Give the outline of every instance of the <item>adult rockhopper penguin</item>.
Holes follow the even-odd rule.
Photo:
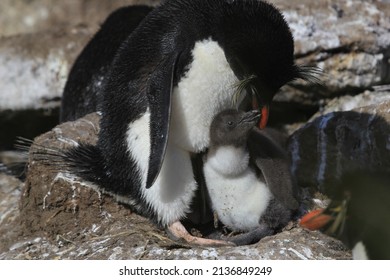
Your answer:
[[[304,227],[313,230],[319,229],[325,233],[341,240],[352,250],[353,259],[379,259],[390,260],[390,224],[389,220],[390,210],[390,175],[387,171],[369,170],[359,170],[344,174],[337,183],[329,184],[325,186],[325,193],[332,200],[326,209],[319,209],[308,213],[301,219],[300,224]]]
[[[272,5],[262,1],[252,0],[168,0],[148,13],[136,27],[130,24],[131,31],[118,47],[112,46],[113,61],[104,69],[104,81],[89,92],[78,88],[64,96],[62,111],[80,103],[94,104],[101,115],[101,128],[96,146],[82,144],[63,152],[63,157],[67,162],[68,171],[96,184],[103,190],[129,205],[135,211],[162,226],[175,238],[202,245],[214,245],[227,244],[221,241],[207,240],[191,236],[179,221],[186,217],[197,186],[191,163],[191,155],[204,151],[209,145],[209,127],[215,115],[225,109],[239,107],[247,109],[252,107],[262,112],[259,126],[265,127],[268,117],[268,106],[278,89],[288,82],[298,78],[306,79],[311,76],[310,68],[297,66],[293,59],[294,44],[291,32],[281,13]],[[82,63],[78,69],[73,68],[67,87],[71,87],[76,75],[87,70]],[[110,50],[110,43],[105,41],[104,45],[97,41],[93,49],[95,57],[99,57],[99,48]]]

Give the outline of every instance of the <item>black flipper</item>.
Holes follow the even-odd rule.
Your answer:
[[[147,178],[146,188],[150,188],[156,180],[162,166],[167,146],[171,111],[171,97],[173,89],[176,67],[180,54],[178,54],[171,59],[166,60],[158,66],[158,68],[152,74],[148,88],[148,95],[147,93],[151,113],[150,120],[150,137],[151,145],[150,149],[149,166]]]
[[[248,146],[250,150],[251,159],[262,172],[267,184],[275,198],[288,208],[293,210],[298,208],[299,204],[295,197],[295,182],[290,170],[289,161],[286,152],[269,137],[259,130],[257,129],[253,129],[248,140]]]

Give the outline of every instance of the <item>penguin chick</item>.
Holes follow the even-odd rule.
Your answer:
[[[298,203],[294,197],[293,192],[294,183],[289,170],[287,160],[281,148],[274,143],[264,134],[254,128],[260,117],[259,111],[251,111],[246,113],[232,109],[221,111],[214,119],[210,129],[210,146],[204,165],[204,173],[207,187],[213,209],[217,214],[220,221],[231,230],[246,233],[229,239],[237,245],[254,243],[266,236],[271,235],[286,225],[291,219],[293,211],[298,207]]]

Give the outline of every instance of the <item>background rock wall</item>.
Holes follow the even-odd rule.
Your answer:
[[[54,28],[65,28],[71,26],[75,26],[79,24],[86,24],[94,28],[98,26],[110,12],[119,7],[126,5],[146,4],[150,5],[154,5],[160,1],[156,0],[105,0],[101,1],[87,0],[70,0],[66,1],[46,0],[3,0],[0,4],[0,36],[7,36],[37,32]]]
[[[293,164],[293,171],[300,185],[315,190],[324,190],[325,183],[336,181],[348,168],[390,168],[390,125],[390,1],[360,0],[315,1],[307,0],[274,0],[275,5],[280,8],[290,25],[296,41],[296,55],[298,63],[318,66],[323,69],[322,85],[307,85],[298,81],[281,89],[271,109],[270,124],[290,134],[289,149]],[[310,233],[294,225],[283,233],[263,240],[256,245],[239,248],[227,248],[207,250],[187,248],[169,241],[163,233],[126,209],[92,190],[86,190],[81,183],[54,176],[38,165],[33,166],[27,187],[14,177],[5,175],[0,176],[0,259],[57,258],[123,259],[134,258],[212,258],[319,259],[350,259],[350,254],[340,242],[316,232]],[[17,135],[32,138],[51,129],[57,124],[60,99],[67,75],[74,60],[109,12],[122,5],[144,3],[154,5],[160,1],[124,0],[111,1],[75,0],[65,1],[43,0],[2,0],[0,7],[0,151],[11,149]],[[58,127],[39,139],[47,141],[45,137],[65,131],[65,127]],[[46,197],[51,188],[62,195]],[[22,218],[17,206],[21,192],[23,196],[21,203]],[[0,154],[0,163],[10,156],[4,152]],[[82,125],[91,129],[88,118]],[[80,136],[71,135],[72,139],[78,141]],[[82,211],[90,209],[86,217]],[[66,124],[74,128],[79,124]],[[49,141],[46,145],[58,143]]]

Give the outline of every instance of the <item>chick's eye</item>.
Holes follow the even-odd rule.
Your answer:
[[[233,121],[229,121],[227,122],[228,126],[232,126],[233,125]]]

